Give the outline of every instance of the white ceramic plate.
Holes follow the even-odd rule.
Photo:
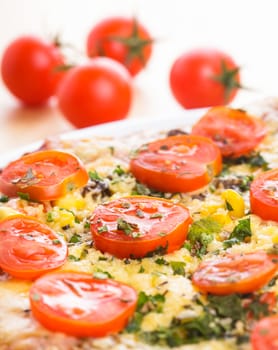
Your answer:
[[[189,126],[190,126],[200,118],[204,113],[206,109],[195,109],[191,110],[185,110],[182,117],[170,117],[166,119],[152,118],[147,120],[146,118],[142,119],[130,119],[118,121],[81,129],[79,129],[58,135],[62,139],[73,139],[88,138],[92,136],[111,136],[117,138],[117,136],[122,137],[136,132],[154,130],[152,131],[167,130]],[[1,155],[0,163],[0,167],[4,167],[9,162],[16,159],[26,152],[34,151],[40,147],[45,140],[41,140],[27,145],[10,152]]]

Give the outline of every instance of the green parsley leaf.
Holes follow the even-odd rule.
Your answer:
[[[203,218],[197,221],[193,222],[189,230],[187,240],[190,242],[185,242],[184,247],[190,250],[191,254],[200,257],[207,253],[207,247],[209,243],[213,240],[215,234],[220,233],[222,227],[217,221],[209,217]]]
[[[239,244],[240,242],[244,242],[252,236],[250,221],[250,217],[248,217],[248,218],[240,220],[233,230],[228,239],[223,242],[223,244],[224,248],[228,248],[235,244]]]

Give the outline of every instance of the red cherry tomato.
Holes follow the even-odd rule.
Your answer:
[[[48,200],[53,200],[63,196],[67,193],[86,184],[88,180],[88,175],[86,170],[77,157],[65,152],[54,150],[47,150],[28,154],[12,162],[6,167],[5,167],[0,175],[0,191],[9,196],[16,196],[22,193],[26,194],[31,200],[43,201]]]
[[[132,77],[142,70],[150,58],[152,50],[152,45],[153,41],[150,35],[144,26],[135,19],[120,17],[112,17],[103,20],[93,27],[88,36],[87,41],[87,53],[89,57],[104,56],[109,57],[117,61],[126,66]]]
[[[262,251],[258,251],[249,253],[229,254],[225,256],[214,258],[210,260],[202,262],[192,276],[192,283],[202,291],[218,295],[223,295],[235,293],[250,293],[255,291],[267,284],[274,276],[277,270],[277,265],[274,258]]]
[[[175,204],[168,200],[142,196],[134,196],[121,198],[110,202],[110,203],[98,206],[94,212],[91,223],[91,231],[93,236],[95,247],[103,252],[107,252],[119,258],[142,258],[162,251],[166,254],[178,249],[182,246],[186,238],[189,224],[192,222],[188,209],[179,204]]]
[[[93,125],[122,119],[127,117],[131,103],[132,97],[131,78],[127,71],[123,66],[111,59],[105,58],[95,58],[87,65],[74,68],[70,70],[61,83],[58,92],[58,100],[60,109],[66,118],[75,126],[80,128]]]
[[[0,221],[0,267],[12,276],[23,279],[33,279],[47,272],[55,269],[63,265],[67,256],[67,246],[64,240],[60,237],[46,225],[39,222],[38,220],[20,215],[21,216],[12,216]]]
[[[266,317],[260,320],[255,326],[251,334],[251,339],[252,349],[255,350],[278,350],[278,315],[273,315],[275,316]]]
[[[83,337],[91,336],[94,337],[101,337],[121,331],[127,324],[135,310],[137,299],[137,293],[132,287],[116,281],[107,279],[103,280],[97,279],[93,279],[91,275],[83,273],[71,272],[61,272],[59,273],[51,273],[43,276],[36,280],[30,290],[30,297],[31,309],[34,316],[42,325],[51,330],[57,332],[63,332],[74,336]]]
[[[58,85],[64,73],[58,69],[64,65],[64,60],[58,48],[53,44],[46,43],[37,38],[29,36],[24,36],[15,40],[8,46],[4,52],[1,65],[1,71],[3,80],[6,86],[12,94],[24,103],[28,105],[37,105],[45,103],[49,98],[55,94]]]
[[[173,94],[177,101],[185,108],[195,108],[213,106],[226,104],[233,100],[240,86],[240,79],[239,68],[230,56],[220,51],[212,49],[197,49],[188,52],[180,56],[172,65],[170,73],[170,86]]]
[[[278,168],[267,171],[259,175],[251,184],[250,189],[250,200],[251,212],[259,216],[265,220],[269,220],[278,221]]]
[[[192,134],[203,136],[210,138],[217,144],[220,149],[223,156],[226,157],[231,157],[235,158],[253,151],[259,143],[263,140],[266,135],[266,129],[264,124],[261,120],[251,116],[242,110],[234,109],[224,106],[218,106],[210,109],[192,128]]]
[[[206,185],[212,180],[213,176],[217,174],[221,171],[222,163],[220,150],[210,139],[198,136],[190,135],[178,135],[158,140],[143,146],[130,161],[130,169],[134,176],[141,182],[154,189],[165,192],[188,192],[196,190]]]

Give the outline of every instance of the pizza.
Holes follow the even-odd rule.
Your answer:
[[[96,136],[77,139],[54,138],[44,141],[39,149],[34,149],[7,164],[0,171],[0,350],[27,350],[158,349],[200,350],[235,349],[256,350],[277,349],[278,318],[277,314],[278,212],[278,102],[272,99],[239,110],[225,105],[201,110],[197,121],[191,126],[181,123],[170,130],[142,130],[123,137]]]

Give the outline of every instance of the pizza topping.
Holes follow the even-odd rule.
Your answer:
[[[278,168],[267,171],[255,178],[251,185],[250,192],[250,203],[252,212],[260,217],[265,220],[272,220],[277,221],[278,215]]]
[[[275,316],[266,317],[261,320],[257,323],[252,331],[251,336],[251,342],[253,350],[277,350],[277,341],[278,319],[278,315],[273,315]]]
[[[253,117],[246,113],[245,111],[224,106],[212,107],[193,127],[191,132],[195,135],[199,135],[211,138],[218,146],[221,150],[223,157],[229,157],[236,158],[249,153],[254,150],[266,135],[266,129],[264,123],[260,120]]]
[[[250,222],[250,217],[248,217],[248,218],[240,220],[239,221],[237,225],[236,225],[228,238],[228,239],[223,242],[224,248],[228,248],[234,245],[235,244],[239,244],[242,242],[249,242],[252,235],[251,227]]]
[[[87,172],[79,160],[71,154],[60,151],[49,150],[51,151],[41,151],[28,154],[10,163],[2,172],[0,176],[0,190],[5,194],[9,196],[18,196],[16,195],[26,196],[27,200],[31,199],[37,201],[53,200],[61,197],[77,188],[81,187],[87,183],[88,177]]]
[[[100,205],[95,210],[91,222],[91,231],[93,236],[95,247],[100,250],[111,254],[120,258],[140,258],[151,255],[171,252],[181,247],[187,235],[187,231],[191,220],[188,209],[179,204],[174,204],[167,200],[141,196],[134,196],[132,197],[127,197],[112,201],[105,205]],[[138,210],[140,210],[140,214],[138,217]]]
[[[194,222],[191,226],[188,233],[187,241],[184,246],[190,251],[192,255],[200,257],[207,253],[207,248],[209,244],[213,241],[214,235],[220,232],[222,227],[218,222],[211,218],[207,217]]]
[[[63,265],[67,256],[67,246],[63,239],[61,238],[47,226],[34,219],[20,215],[14,215],[0,221],[0,265],[3,270],[15,277],[23,279],[33,279],[47,272],[55,269]]]
[[[233,293],[247,293],[254,292],[268,283],[275,275],[277,268],[277,264],[274,260],[273,257],[262,251],[258,251],[254,252],[241,254],[229,254],[202,262],[192,276],[192,281],[194,285],[202,291],[218,295],[225,295]]]
[[[150,187],[159,191],[168,192],[188,192],[196,190],[203,187],[209,183],[215,175],[219,173],[222,165],[220,152],[217,146],[207,138],[189,135],[178,135],[152,142],[138,150],[137,154],[131,159],[130,164],[131,171],[137,180]]]
[[[90,336],[95,337],[100,337],[121,331],[127,324],[129,319],[135,310],[137,299],[137,293],[133,288],[125,284],[108,279],[100,279],[92,278],[89,274],[73,272],[50,273],[36,280],[32,286],[30,292],[30,300],[32,312],[35,318],[44,326],[48,329],[80,337]]]
[[[198,297],[192,302],[191,306],[185,305],[183,314],[178,314],[173,319],[168,327],[164,327],[151,331],[143,331],[141,326],[144,321],[144,317],[148,314],[137,306],[137,310],[126,330],[129,332],[136,332],[140,339],[152,345],[157,345],[175,347],[185,344],[194,344],[205,340],[214,339],[222,339],[228,337],[236,338],[237,345],[248,341],[248,331],[253,320],[258,320],[273,313],[269,308],[267,301],[263,297],[263,295],[252,295],[252,301],[249,294],[247,297],[239,294],[231,294],[223,296],[208,295],[204,303],[204,298]],[[250,310],[258,310],[253,315],[252,321],[250,318]],[[196,304],[202,309],[198,313],[194,308]],[[246,306],[249,301],[250,308]]]

